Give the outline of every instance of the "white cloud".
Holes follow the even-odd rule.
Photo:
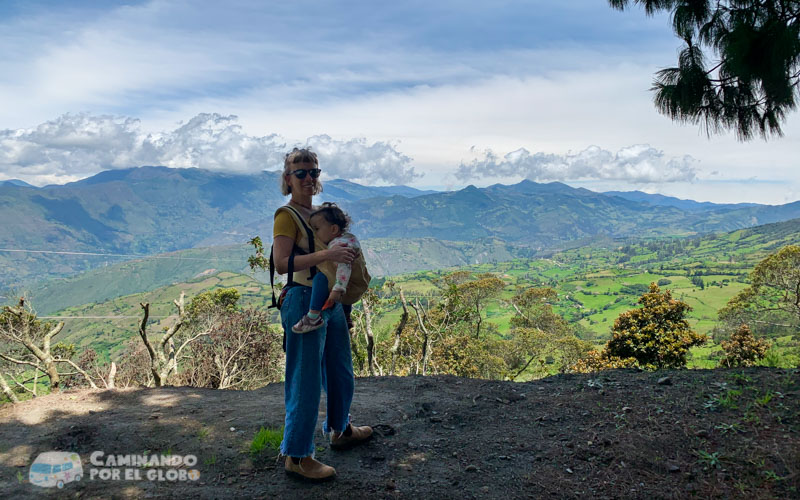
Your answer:
[[[150,165],[161,165],[177,168],[197,167],[210,170],[242,173],[281,168],[284,154],[287,150],[287,141],[276,134],[257,136],[245,134],[234,115],[226,116],[215,113],[200,113],[171,131],[148,133],[142,130],[139,120],[133,118],[83,114],[66,114],[31,129],[0,130],[0,178],[18,178],[34,184],[59,183],[73,181],[104,170]],[[363,138],[339,140],[323,135],[309,138],[306,142],[321,154],[326,177],[339,177],[356,180],[366,184],[383,183],[406,183],[420,176],[409,165],[412,160],[387,142],[369,142]]]
[[[697,178],[696,160],[687,155],[680,157],[667,157],[663,152],[645,144],[626,147],[614,153],[595,146],[591,146],[577,153],[569,153],[561,155],[541,152],[532,153],[523,148],[507,153],[501,158],[490,149],[486,150],[481,156],[468,163],[461,163],[457,172],[458,177],[465,180],[486,177],[514,177],[519,176],[538,181],[614,180],[636,183],[691,182]]]
[[[412,159],[398,151],[390,144],[383,142],[377,142],[370,144],[362,138],[345,141],[337,141],[326,135],[318,135],[308,139],[307,144],[321,156],[321,166],[327,177],[332,178],[343,178],[356,181],[362,184],[375,184],[375,180],[389,184],[404,184],[423,176],[415,172],[414,168],[409,166]]]

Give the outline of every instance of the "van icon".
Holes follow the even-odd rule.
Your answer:
[[[53,451],[49,452],[44,452],[38,455],[31,466],[29,472],[29,482],[40,487],[54,487],[63,488],[64,484],[73,481],[80,481],[83,476],[83,470],[81,460],[78,454],[71,452],[62,452]]]

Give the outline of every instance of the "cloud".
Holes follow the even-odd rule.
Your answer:
[[[531,180],[544,181],[613,180],[636,183],[691,182],[697,178],[696,160],[687,154],[681,157],[666,157],[663,152],[645,144],[626,147],[614,153],[595,146],[591,146],[577,153],[569,153],[562,155],[540,152],[532,153],[523,148],[510,152],[501,158],[489,148],[481,156],[468,163],[461,162],[456,175],[465,180],[483,177],[512,177],[521,176]]]
[[[343,178],[357,181],[363,184],[375,184],[375,181],[392,184],[405,184],[423,176],[415,172],[414,168],[409,166],[411,158],[399,152],[390,144],[385,142],[367,143],[366,139],[360,138],[347,141],[336,141],[326,135],[318,135],[308,139],[307,145],[319,154],[321,158],[321,166],[327,177],[334,178]]]
[[[77,180],[104,170],[150,165],[161,165],[176,168],[198,167],[209,170],[244,173],[280,169],[288,147],[286,140],[277,135],[253,136],[245,133],[234,115],[225,116],[214,113],[200,113],[171,131],[148,133],[142,130],[140,121],[134,118],[83,114],[66,114],[31,129],[0,130],[0,177],[21,179],[35,184],[60,183]],[[365,139],[336,140],[325,134],[308,138],[306,144],[312,146],[321,155],[326,176],[360,180],[366,183],[404,183],[420,176],[409,165],[412,159],[397,150],[393,145],[383,142],[370,143]]]

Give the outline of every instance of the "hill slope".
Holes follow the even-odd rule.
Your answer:
[[[487,320],[497,325],[502,333],[506,331],[515,311],[505,302],[511,298],[517,287],[550,286],[558,292],[559,299],[554,305],[558,314],[573,323],[579,323],[585,331],[580,334],[588,339],[607,339],[614,321],[621,313],[637,306],[637,301],[650,283],[662,280],[662,288],[673,290],[673,296],[686,302],[693,308],[689,315],[691,326],[701,333],[710,333],[717,323],[717,312],[734,295],[747,286],[749,273],[757,263],[783,246],[800,244],[800,219],[724,233],[684,238],[667,238],[648,240],[601,240],[582,247],[549,254],[544,258],[515,260],[493,264],[481,264],[460,268],[478,273],[491,272],[501,277],[507,285],[497,302],[492,304],[487,312]],[[435,291],[434,281],[451,269],[403,274],[393,278],[408,294]],[[698,278],[705,284],[702,289],[695,284]],[[392,313],[387,321],[396,321],[398,316]]]
[[[589,339],[606,339],[614,320],[621,313],[637,306],[637,300],[649,283],[666,279],[669,283],[662,286],[694,308],[689,315],[691,326],[701,333],[710,333],[717,322],[717,311],[734,295],[746,286],[748,273],[762,258],[787,244],[800,244],[800,219],[716,235],[628,243],[611,241],[556,253],[544,259],[515,258],[503,252],[503,245],[487,246],[482,254],[472,253],[481,263],[468,266],[459,260],[456,243],[448,247],[439,242],[407,242],[407,247],[396,247],[396,241],[383,242],[391,249],[380,249],[381,240],[368,240],[367,255],[371,266],[383,255],[423,265],[429,257],[442,264],[442,255],[450,254],[456,261],[452,265],[478,272],[494,272],[504,280],[506,287],[498,301],[492,303],[487,311],[487,320],[505,334],[514,311],[506,302],[518,287],[551,286],[557,290],[560,299],[553,305],[561,316],[583,328],[582,337]],[[112,355],[122,348],[125,340],[135,336],[141,302],[150,302],[153,316],[169,316],[175,312],[171,302],[185,290],[188,300],[201,292],[217,287],[236,287],[242,295],[241,305],[265,308],[271,296],[266,275],[256,276],[208,268],[205,261],[155,260],[121,264],[112,272],[92,271],[72,280],[53,283],[32,293],[33,303],[41,315],[58,311],[57,316],[80,317],[127,316],[120,319],[69,319],[59,340],[75,343],[79,349],[92,347],[103,356]],[[437,267],[435,271],[417,272],[392,277],[410,296],[437,289],[432,282],[448,271]],[[140,286],[147,275],[158,277],[159,271],[170,272],[170,266],[185,266],[180,269],[190,275],[182,280],[124,294],[118,292]],[[699,289],[689,277],[699,272],[706,287]],[[399,310],[394,310],[381,321],[397,322]],[[112,291],[121,296],[102,297]]]
[[[246,259],[252,253],[252,245],[231,245],[183,250],[96,268],[70,277],[51,280],[15,289],[9,295],[27,295],[40,314],[50,314],[58,310],[83,304],[100,303],[117,297],[154,290],[161,287],[187,281],[199,275],[207,275],[224,271],[251,274]],[[362,246],[371,275],[375,278],[409,272],[491,262],[495,263],[534,255],[532,250],[522,246],[513,245],[494,239],[489,239],[466,242],[443,241],[430,238],[403,240],[377,239],[362,240]],[[268,283],[268,273],[258,273],[254,276],[263,283]],[[109,257],[96,257],[107,262]]]

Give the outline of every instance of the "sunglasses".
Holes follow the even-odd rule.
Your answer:
[[[313,169],[298,169],[288,173],[291,175],[295,175],[299,179],[304,179],[308,174],[313,179],[319,178],[322,169],[316,168]]]

